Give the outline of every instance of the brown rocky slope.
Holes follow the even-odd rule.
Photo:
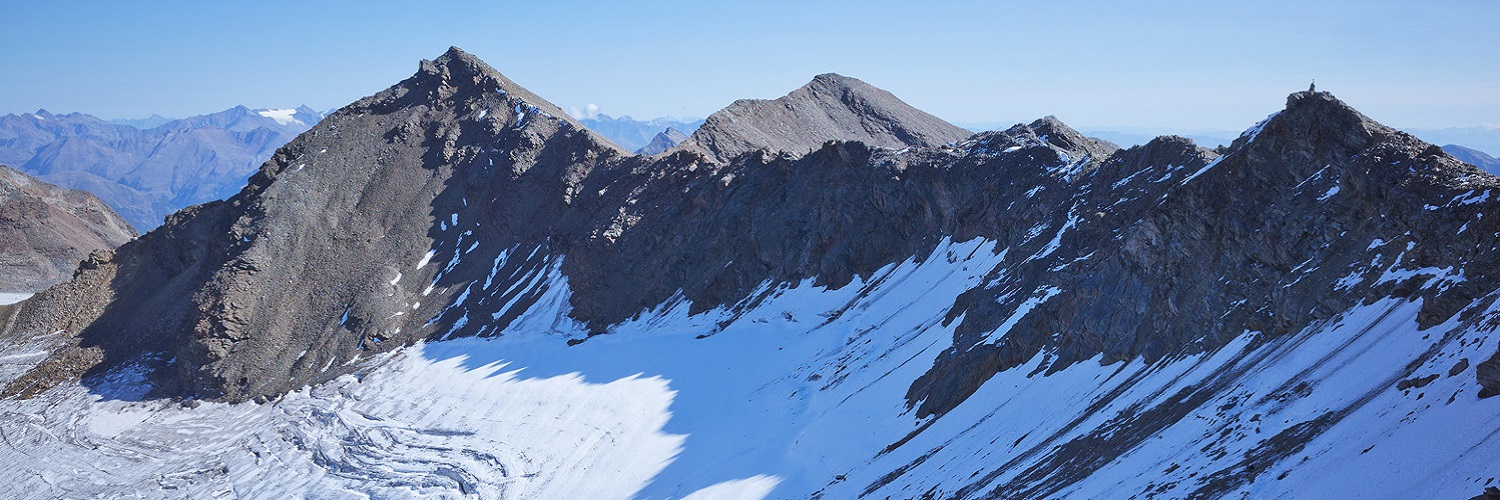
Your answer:
[[[135,230],[97,197],[83,191],[69,190],[41,182],[19,171],[0,165],[0,292],[35,292],[68,279],[81,261],[94,251],[112,249],[135,237]]]

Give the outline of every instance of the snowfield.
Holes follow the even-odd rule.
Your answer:
[[[293,123],[307,125],[294,117],[297,112],[297,109],[266,109],[257,111],[258,115],[271,119],[280,125],[287,125]]]
[[[185,405],[141,398],[146,384],[138,372],[121,369],[90,389],[73,383],[31,399],[0,403],[0,481],[16,496],[57,497],[136,496],[154,497],[353,498],[464,497],[520,499],[694,498],[712,499],[999,496],[1094,498],[1140,496],[1183,497],[1208,484],[1212,496],[1234,498],[1468,498],[1493,482],[1500,442],[1500,430],[1500,398],[1479,400],[1472,369],[1497,349],[1494,330],[1460,331],[1457,319],[1419,332],[1415,319],[1421,303],[1387,299],[1353,308],[1336,319],[1252,348],[1255,331],[1212,353],[1157,362],[1079,363],[1046,377],[1038,373],[1049,355],[996,375],[960,406],[941,417],[917,419],[905,398],[907,389],[953,341],[953,325],[942,321],[958,294],[980,284],[1001,258],[993,241],[944,242],[926,259],[893,265],[835,291],[805,283],[775,286],[771,298],[746,311],[717,310],[689,317],[687,301],[677,300],[572,347],[565,340],[585,337],[584,328],[566,319],[566,277],[552,271],[527,286],[552,284],[547,295],[498,337],[423,343],[368,362],[361,372],[266,403]],[[9,381],[43,358],[47,339],[2,344],[0,380]],[[1059,461],[1088,462],[1090,453],[1070,454],[1070,442],[1087,437],[1102,446],[1125,447],[1121,457],[1089,465],[1092,474],[1074,478],[1056,473]],[[1429,349],[1437,352],[1415,373],[1436,375],[1423,385],[1397,390],[1404,367]],[[1253,482],[1223,480],[1250,467],[1258,470]],[[1175,408],[1187,416],[1153,421],[1154,411]],[[1123,423],[1144,423],[1154,431],[1129,436]]]

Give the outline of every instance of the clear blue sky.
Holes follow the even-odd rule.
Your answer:
[[[937,1],[584,2],[348,2],[312,1],[211,2],[1,1],[0,113],[81,111],[107,118],[194,115],[242,104],[260,108],[307,104],[320,109],[338,107],[410,76],[421,58],[434,58],[454,44],[482,58],[522,85],[564,107],[596,103],[608,115],[703,117],[739,97],[778,97],[823,71],[865,79],[942,118],[961,123],[1021,121],[1052,114],[1077,127],[1139,127],[1163,130],[1242,129],[1281,107],[1286,93],[1305,88],[1310,78],[1381,122],[1408,127],[1500,125],[1500,1],[1265,1],[1211,2]]]

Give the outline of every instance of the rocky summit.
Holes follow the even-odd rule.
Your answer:
[[[1500,180],[1404,133],[1383,126],[1325,92],[1299,92],[1228,146],[1210,150],[1171,135],[1128,149],[1082,135],[1053,117],[975,135],[947,124],[859,80],[827,74],[775,101],[737,101],[673,149],[651,156],[626,152],[456,47],[394,86],[337,111],[284,147],[233,197],[180,211],[158,230],[83,263],[72,280],[17,306],[0,306],[5,406],[40,421],[0,449],[0,457],[54,455],[58,475],[87,463],[117,471],[111,478],[73,476],[76,492],[235,490],[250,496],[456,494],[553,498],[722,496],[734,491],[752,498],[949,498],[1471,495],[1493,481],[1500,382],[1500,261]],[[17,472],[0,479],[47,490],[37,475]]]
[[[93,251],[112,249],[136,236],[136,231],[98,198],[86,192],[69,190],[41,182],[19,171],[0,165],[0,292],[19,293],[35,292],[70,278],[75,267]]]
[[[830,73],[817,76],[809,83],[785,96],[772,100],[740,100],[711,115],[679,148],[694,150],[722,161],[759,149],[802,154],[815,150],[831,139],[860,142],[869,146],[897,149],[907,147],[936,147],[968,138],[972,133],[912,107],[889,93],[857,79]]]

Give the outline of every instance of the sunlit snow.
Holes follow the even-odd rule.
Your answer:
[[[286,125],[294,123],[306,125],[301,121],[293,117],[297,113],[297,109],[267,109],[257,111],[258,115],[271,119],[281,125]]]

